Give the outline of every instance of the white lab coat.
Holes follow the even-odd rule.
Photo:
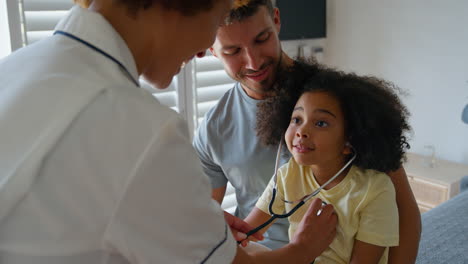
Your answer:
[[[200,169],[198,159],[191,147],[185,123],[175,112],[161,105],[147,92],[137,87],[138,77],[134,60],[130,51],[123,40],[107,21],[100,15],[75,6],[56,29],[77,37],[104,51],[122,64],[125,68],[81,42],[64,35],[56,35],[15,52],[0,63],[0,264],[22,263],[229,263],[235,255],[236,246],[219,206],[210,199],[210,183]]]

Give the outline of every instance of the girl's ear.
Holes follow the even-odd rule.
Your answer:
[[[343,154],[348,155],[353,153],[352,146],[349,142],[346,142],[344,147],[343,150]]]

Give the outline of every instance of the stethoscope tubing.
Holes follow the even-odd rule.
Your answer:
[[[276,157],[275,166],[275,171],[273,177],[275,183],[272,192],[272,196],[271,200],[269,204],[269,212],[271,216],[267,221],[246,233],[246,239],[236,242],[239,244],[245,240],[249,237],[262,229],[267,226],[276,219],[286,218],[290,216],[294,213],[309,200],[316,195],[324,188],[335,179],[348,167],[349,167],[356,157],[355,151],[352,158],[332,177],[326,182],[313,192],[310,194],[303,197],[299,200],[297,205],[292,208],[288,213],[282,214],[277,214],[273,212],[273,204],[275,200],[277,192],[277,175],[279,160],[281,153],[282,145],[280,141]],[[282,200],[287,203],[293,203],[291,202]]]
[[[287,213],[285,214],[281,214],[271,213],[273,212],[272,208],[274,199],[275,199],[276,195],[276,189],[273,189],[272,198],[269,205],[269,209],[271,216],[267,221],[255,228],[246,233],[246,239],[252,235],[256,233],[262,229],[267,226],[276,219],[286,218],[292,215],[296,211],[304,204],[305,204],[305,201],[301,201],[292,209]],[[238,245],[239,244],[243,241],[238,241]]]

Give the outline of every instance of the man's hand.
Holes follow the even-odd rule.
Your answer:
[[[302,249],[302,252],[310,253],[311,261],[320,255],[330,244],[333,240],[336,234],[337,216],[332,205],[328,204],[322,207],[322,201],[318,198],[314,198],[300,223],[290,243],[295,245]],[[319,210],[321,210],[320,214],[318,216]]]
[[[248,241],[249,240],[245,240],[246,236],[246,233],[254,228],[241,219],[228,213],[225,210],[224,213],[225,220],[230,227],[233,235],[237,242],[238,241],[244,241],[240,244],[244,247],[247,245]],[[255,239],[259,240],[263,240],[263,235],[257,233],[252,235]]]

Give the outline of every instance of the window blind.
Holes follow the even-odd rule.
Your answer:
[[[24,46],[25,45],[31,44],[45,37],[53,34],[53,30],[55,26],[59,21],[68,11],[73,5],[72,0],[23,0],[24,20],[25,40]]]
[[[225,71],[221,62],[207,50],[207,54],[204,58],[195,58],[195,65],[194,69],[195,73],[196,96],[197,120],[197,125],[199,124],[208,110],[216,104],[219,99],[226,91],[234,86],[234,80],[230,78]]]
[[[196,127],[202,121],[204,116],[208,110],[216,104],[221,96],[229,89],[233,87],[235,82],[225,71],[221,62],[208,51],[206,56],[202,58],[196,58],[194,61],[194,79],[196,95],[195,94],[196,114]],[[235,190],[232,185],[228,183],[225,196],[221,207],[225,210],[231,213],[234,213],[237,203],[235,192]]]

